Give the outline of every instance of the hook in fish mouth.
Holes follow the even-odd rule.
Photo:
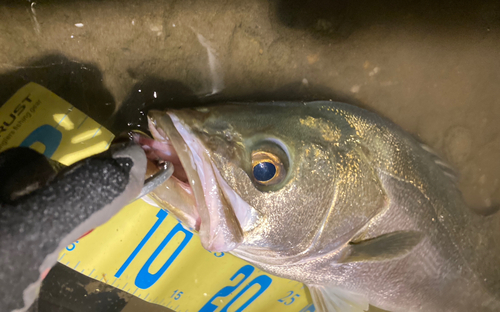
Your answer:
[[[159,171],[154,174],[148,178],[144,181],[144,185],[140,193],[135,199],[139,199],[148,194],[162,184],[171,177],[174,171],[173,164],[169,162],[165,162],[160,165]]]
[[[171,177],[174,171],[173,163],[166,161],[160,161],[156,164],[158,170],[152,174],[147,175],[142,188],[139,194],[133,201],[141,198],[151,192]],[[139,145],[137,139],[133,139],[139,135],[139,134],[132,131],[120,134],[114,139],[109,148],[107,152],[112,154],[114,150],[123,150],[132,145]],[[147,152],[142,145],[141,147],[146,154]]]
[[[155,139],[136,133],[132,133],[133,140],[143,148],[149,161],[149,167],[148,174],[155,172],[159,166],[167,162],[171,163],[174,171],[171,177],[163,183],[153,192],[149,194],[153,199],[172,213],[186,226],[191,229],[199,232],[202,244],[209,251],[230,251],[237,247],[243,240],[243,232],[241,224],[246,221],[249,208],[235,198],[233,191],[222,178],[212,161],[206,148],[200,141],[174,112],[163,112],[153,111],[148,114],[149,129]]]
[[[188,177],[183,165],[174,147],[170,138],[164,133],[160,135],[150,121],[150,128],[155,138],[151,138],[141,133],[135,132],[131,133],[131,137],[133,141],[141,146],[147,156],[148,162],[148,166],[146,174],[146,181],[152,179],[159,174],[165,166],[170,167],[173,171],[170,177],[158,185],[148,193],[156,202],[174,214],[185,225],[192,230],[199,231],[200,225],[199,216],[196,209],[196,202],[191,185],[188,181]],[[153,192],[155,188],[158,192]]]

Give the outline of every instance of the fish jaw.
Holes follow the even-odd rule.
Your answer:
[[[182,165],[182,169],[177,170],[177,174],[185,173],[186,181],[179,181],[174,170],[174,183],[184,183],[184,188],[194,197],[193,206],[179,209],[170,203],[169,196],[174,196],[173,192],[166,191],[162,187],[152,193],[153,198],[163,197],[160,204],[165,203],[169,210],[182,221],[187,220],[187,226],[199,232],[201,242],[204,248],[213,252],[228,252],[239,246],[243,241],[244,236],[241,224],[246,222],[248,209],[245,202],[239,200],[234,191],[230,189],[221,177],[211,159],[208,151],[197,137],[190,129],[175,113],[170,111],[166,112],[151,111],[148,115],[149,128],[156,142],[147,142],[147,148],[154,150],[161,150],[162,152],[155,153],[161,160],[178,162]],[[165,157],[167,154],[172,156]]]
[[[148,194],[154,201],[163,206],[168,206],[168,210],[173,213],[180,222],[191,231],[199,229],[200,223],[200,218],[197,210],[196,203],[192,189],[186,179],[186,175],[173,146],[169,140],[165,139],[155,140],[138,133],[132,133],[133,140],[141,146],[145,152],[148,159],[148,169],[145,177],[151,177],[158,169],[158,165],[162,162],[167,161],[173,164],[175,176],[174,174],[152,192]],[[165,133],[160,134],[152,127],[152,131],[154,138],[166,138]]]

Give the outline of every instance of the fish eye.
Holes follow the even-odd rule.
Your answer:
[[[252,170],[253,178],[255,182],[261,185],[275,185],[283,181],[283,180],[286,175],[286,171],[283,163],[278,156],[272,153],[265,151],[256,151],[252,153]]]
[[[273,163],[264,161],[262,161],[254,166],[253,171],[254,176],[257,181],[262,182],[266,182],[272,179],[276,174],[276,167]]]

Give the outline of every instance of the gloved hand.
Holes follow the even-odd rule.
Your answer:
[[[56,262],[60,251],[90,230],[106,222],[123,207],[142,194],[147,164],[146,156],[141,147],[131,142],[113,144],[106,152],[87,158],[65,168],[47,159],[42,155],[28,148],[13,148],[0,153],[0,311],[26,311],[36,300],[41,281]]]

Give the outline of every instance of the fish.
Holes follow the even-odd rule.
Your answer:
[[[330,101],[303,102],[227,103],[196,108],[148,112],[148,126],[152,137],[136,134],[133,140],[143,147],[150,162],[171,162],[174,166],[173,176],[149,194],[150,198],[172,214],[188,228],[199,235],[202,246],[210,252],[228,252],[273,275],[301,282],[307,286],[317,311],[366,311],[370,305],[390,311],[500,311],[500,246],[497,242],[500,228],[498,209],[485,213],[467,206],[457,186],[457,173],[428,147],[390,121],[370,111],[348,104]]]
[[[113,142],[107,151],[84,159],[68,167],[62,165],[27,147],[12,148],[0,153],[0,235],[0,311],[37,311],[38,292],[42,282],[48,272],[58,261],[59,252],[99,225],[103,224],[130,202],[140,195],[145,186],[144,179],[148,162],[144,150],[136,144],[128,140],[120,141]],[[160,170],[158,174],[163,175],[165,171]]]

